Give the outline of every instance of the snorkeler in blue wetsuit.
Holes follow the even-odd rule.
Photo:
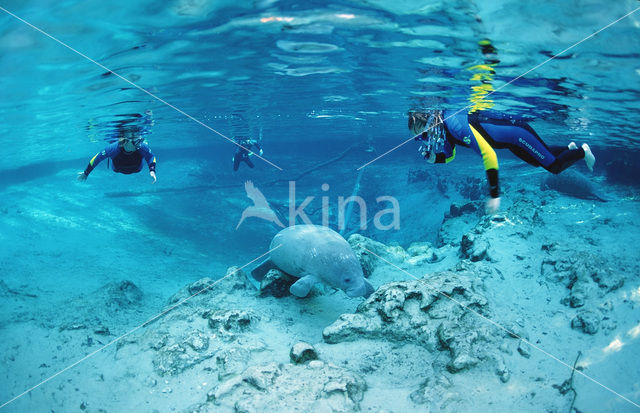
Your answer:
[[[142,161],[145,160],[148,166],[150,175],[155,183],[157,179],[156,174],[156,160],[144,138],[149,132],[148,126],[153,125],[152,115],[151,111],[146,111],[142,127],[137,125],[120,126],[115,137],[118,140],[109,145],[102,151],[97,154],[90,160],[88,165],[84,171],[78,174],[78,180],[85,181],[93,169],[103,160],[109,158],[111,161],[112,170],[117,173],[130,174],[137,173],[142,170]]]
[[[232,159],[233,163],[233,170],[236,171],[239,169],[240,162],[245,162],[250,168],[254,168],[254,163],[250,160],[250,156],[254,154],[252,148],[255,148],[259,155],[263,155],[263,151],[258,141],[244,137],[236,137],[235,139],[238,144],[236,151]]]
[[[415,135],[414,139],[421,142],[420,153],[429,163],[448,163],[454,159],[456,152],[456,145],[471,148],[482,157],[490,188],[490,197],[487,203],[487,212],[492,213],[498,210],[500,203],[498,179],[498,160],[494,149],[508,149],[519,158],[536,167],[541,166],[552,173],[558,174],[579,160],[584,159],[589,169],[593,170],[595,158],[586,142],[580,149],[573,141],[567,146],[548,146],[524,120],[507,116],[478,111],[469,114],[465,111],[459,112],[434,110],[426,112],[410,112],[408,126]]]

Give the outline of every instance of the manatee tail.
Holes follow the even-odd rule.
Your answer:
[[[259,282],[263,279],[267,272],[272,269],[276,269],[278,267],[269,259],[267,259],[261,263],[257,266],[251,271],[251,275],[255,281]]]

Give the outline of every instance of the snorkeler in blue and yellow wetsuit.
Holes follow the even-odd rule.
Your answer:
[[[544,168],[553,174],[558,174],[580,159],[584,159],[589,169],[592,170],[595,159],[588,145],[584,143],[580,149],[573,141],[567,146],[548,146],[525,121],[501,115],[490,115],[484,112],[476,112],[469,114],[464,111],[457,114],[453,111],[443,111],[436,110],[427,112],[413,112],[409,114],[409,129],[416,135],[414,139],[422,142],[420,149],[421,155],[431,163],[448,163],[454,159],[457,146],[469,147],[482,157],[490,188],[490,198],[487,204],[487,212],[494,212],[499,208],[498,159],[494,149],[508,149],[519,158],[531,165]]]
[[[84,171],[78,174],[78,180],[85,181],[93,169],[103,160],[109,158],[111,161],[111,167],[113,171],[117,173],[130,174],[137,173],[142,170],[142,161],[145,160],[148,166],[150,175],[155,183],[157,179],[156,174],[156,159],[145,140],[145,136],[150,132],[148,126],[153,125],[152,115],[151,111],[147,111],[144,116],[142,126],[136,125],[128,125],[119,127],[116,135],[111,138],[118,139],[109,145],[103,150],[93,157]]]
[[[414,140],[422,142],[418,152],[430,163],[448,163],[454,159],[457,145],[470,148],[482,156],[490,190],[490,196],[486,205],[487,213],[493,213],[499,209],[500,199],[498,176],[498,160],[494,149],[508,149],[519,158],[536,167],[542,167],[554,174],[558,174],[579,160],[583,158],[591,171],[595,162],[595,158],[586,142],[580,148],[573,142],[566,146],[547,146],[526,121],[510,116],[484,111],[494,105],[484,97],[492,90],[490,82],[496,60],[491,64],[474,66],[486,69],[488,74],[474,80],[482,80],[485,86],[480,90],[474,89],[478,94],[472,95],[470,111],[444,111],[436,110],[409,112],[408,128],[415,135]],[[495,48],[486,48],[489,43],[480,43],[484,53],[488,49],[493,55]]]

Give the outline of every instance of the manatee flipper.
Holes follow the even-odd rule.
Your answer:
[[[289,289],[290,293],[295,296],[302,298],[307,296],[312,288],[317,283],[321,281],[314,276],[310,275],[305,275],[293,284]]]
[[[254,280],[258,282],[262,281],[267,273],[272,269],[276,269],[278,268],[273,262],[270,258],[268,258],[253,269],[250,273]]]

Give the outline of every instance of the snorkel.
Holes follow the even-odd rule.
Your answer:
[[[130,153],[134,152],[139,149],[143,142],[144,142],[144,138],[139,136],[139,129],[135,128],[128,128],[123,130],[118,140],[119,144],[125,152]]]

